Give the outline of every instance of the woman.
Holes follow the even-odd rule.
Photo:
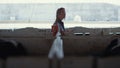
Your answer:
[[[64,23],[62,21],[65,17],[66,16],[65,9],[63,8],[59,8],[56,13],[56,18],[55,22],[52,27],[52,30],[53,36],[56,36],[57,32],[60,32],[62,34],[60,35],[64,35],[65,28],[64,27]]]
[[[52,59],[57,58],[57,67],[55,68],[62,68],[60,67],[61,65],[61,60],[62,60],[64,56],[63,51],[63,42],[60,36],[63,35],[64,35],[65,28],[64,27],[64,23],[62,21],[65,17],[66,13],[65,15],[65,9],[63,8],[59,8],[56,13],[56,18],[55,22],[52,27],[53,36],[56,36],[56,39],[55,39],[51,48],[48,56],[49,60],[49,68],[52,68],[53,63],[52,65],[53,61],[54,60]]]

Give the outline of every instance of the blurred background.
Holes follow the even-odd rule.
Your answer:
[[[91,1],[85,0],[77,0],[73,1],[65,0],[54,0],[50,1],[46,0],[42,1],[38,0],[34,1],[30,0],[23,1],[25,0],[5,0],[0,2],[0,20],[1,28],[11,28],[25,27],[30,26],[30,27],[45,28],[51,28],[51,26],[54,22],[56,15],[56,10],[61,7],[64,7],[66,10],[66,17],[64,21],[65,21],[66,25],[66,27],[82,26],[87,27],[106,27],[119,27],[120,25],[120,6],[119,1],[115,0],[96,0],[98,1],[92,0]],[[32,23],[33,24],[29,25],[25,23]],[[16,24],[17,22],[17,26]],[[38,23],[36,24],[34,23]],[[38,24],[39,23],[39,26]],[[41,25],[42,24],[44,25]]]

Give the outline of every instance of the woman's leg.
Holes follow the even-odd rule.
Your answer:
[[[49,66],[48,64],[49,67],[47,68],[52,68],[52,64],[53,60],[51,59],[49,59]]]
[[[57,59],[57,68],[61,68],[61,63],[62,59]]]

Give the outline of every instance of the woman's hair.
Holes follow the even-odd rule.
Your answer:
[[[66,17],[65,8],[61,7],[62,8],[58,8],[56,12],[56,17],[55,24],[57,22],[59,18],[58,17],[59,13],[60,15],[61,10],[64,10],[64,13]],[[65,18],[65,17],[64,16],[64,18]]]

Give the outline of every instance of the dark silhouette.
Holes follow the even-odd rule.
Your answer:
[[[25,55],[26,53],[26,51],[22,44],[18,42],[14,41],[16,44],[13,43],[13,42],[0,39],[0,57],[4,59],[5,59],[9,56],[16,56]]]

